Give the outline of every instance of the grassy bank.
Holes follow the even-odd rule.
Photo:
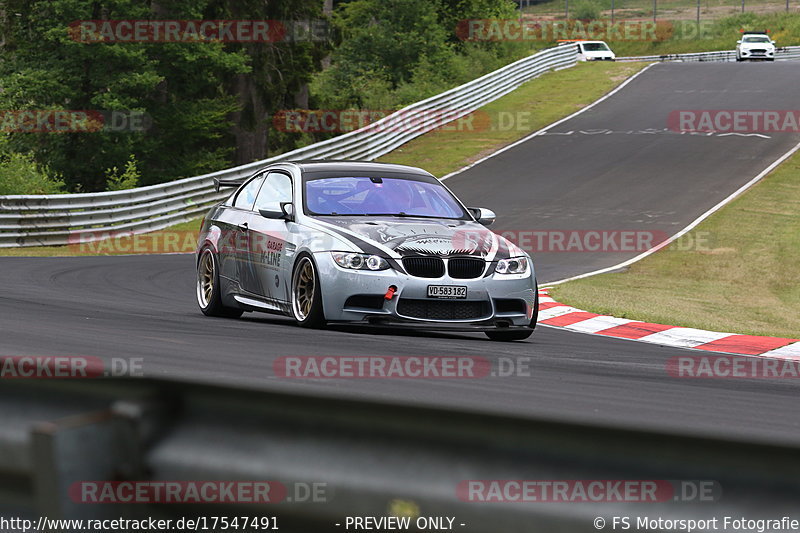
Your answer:
[[[600,275],[556,286],[551,293],[558,300],[588,311],[645,321],[727,332],[800,338],[800,236],[800,154],[790,159],[758,184],[698,226],[684,242],[702,243],[682,251],[673,246],[632,265],[626,272]]]
[[[615,18],[653,18],[653,0],[579,0],[578,2],[570,1],[569,6],[570,17],[580,18],[588,13],[598,13],[604,17],[610,17],[613,3]],[[663,20],[686,19],[695,19],[697,15],[698,0],[658,0],[657,5],[657,18]],[[711,20],[741,13],[742,0],[700,0],[700,20]],[[565,0],[547,0],[523,8],[523,13],[527,16],[548,16],[561,18],[565,16]],[[745,12],[758,14],[786,12],[786,3],[781,0],[745,0]],[[797,6],[790,4],[790,12],[797,12]]]

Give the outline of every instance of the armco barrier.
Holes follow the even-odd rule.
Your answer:
[[[319,159],[339,159],[372,160],[435,128],[448,121],[457,119],[510,92],[523,83],[548,71],[571,67],[577,62],[574,47],[556,47],[539,52],[453,89],[414,104],[356,131],[264,160],[217,172],[156,185],[121,191],[81,194],[0,196],[0,247],[10,247],[69,244],[70,239],[86,233],[154,231],[193,218],[231,192],[214,192],[213,178],[233,179],[246,177],[262,166],[277,161]],[[423,118],[402,128],[384,126],[392,123],[396,116],[411,117],[416,115]]]
[[[651,62],[702,62],[706,61],[717,62],[727,62],[736,60],[736,55],[735,50],[728,50],[726,51],[721,51],[694,53],[663,55],[618,57],[616,61],[625,62],[636,62],[640,61]],[[777,49],[776,57],[777,61],[800,59],[800,46],[790,46]]]
[[[588,532],[595,517],[646,516],[679,519],[742,516],[749,518],[796,517],[800,485],[800,449],[795,441],[768,444],[766,438],[753,440],[715,438],[710,428],[706,435],[683,435],[655,431],[636,421],[619,426],[542,419],[526,414],[500,416],[478,408],[408,406],[374,401],[310,396],[138,378],[134,379],[7,379],[0,388],[0,495],[0,515],[56,519],[91,519],[124,517],[237,516],[276,516],[282,531],[346,531],[344,517],[389,515],[391,502],[399,502],[409,515],[448,516],[457,520],[451,530],[475,533]],[[282,484],[292,498],[272,503],[213,503],[194,508],[188,504],[121,501],[96,506],[71,489],[78,483],[131,480],[142,482],[273,481]],[[558,501],[514,500],[520,493],[505,493],[485,502],[460,489],[470,480],[667,480],[674,489],[658,500],[613,498],[597,502],[577,496]],[[318,483],[325,489],[320,498],[295,498],[294,488]],[[715,490],[697,492],[700,484]]]

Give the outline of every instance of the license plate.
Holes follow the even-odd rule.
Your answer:
[[[467,299],[467,287],[465,286],[428,285],[427,296],[430,298],[457,299]]]

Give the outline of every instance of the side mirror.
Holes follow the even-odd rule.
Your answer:
[[[776,45],[776,41],[772,40],[770,41],[772,45]]]
[[[488,226],[495,222],[496,214],[492,211],[488,209],[484,208],[476,208],[468,208],[471,214],[472,214],[476,221],[485,226]]]
[[[270,209],[259,209],[260,216],[270,219],[283,219],[289,221],[294,221],[294,213],[293,204],[290,202],[282,202],[280,205],[280,210]]]
[[[737,44],[741,44],[742,42],[743,41],[739,40],[738,39]]]
[[[265,218],[272,219],[281,219],[285,216],[283,212],[278,210],[270,209],[259,209],[259,214]]]

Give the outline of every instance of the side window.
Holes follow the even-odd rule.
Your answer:
[[[263,175],[252,180],[239,191],[234,201],[234,207],[245,209],[252,209],[259,189],[264,180]]]
[[[267,176],[256,200],[255,209],[257,211],[261,209],[280,210],[280,204],[284,202],[292,202],[292,185],[291,178],[287,175],[280,172],[270,172]]]

